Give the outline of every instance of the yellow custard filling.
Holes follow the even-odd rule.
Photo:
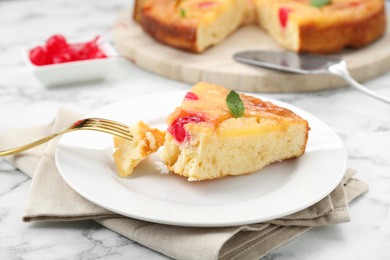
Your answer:
[[[221,137],[237,137],[250,136],[269,133],[270,132],[281,131],[285,131],[287,128],[287,123],[277,123],[271,122],[268,124],[259,124],[257,118],[241,118],[239,119],[230,119],[223,122],[217,129],[217,134]]]

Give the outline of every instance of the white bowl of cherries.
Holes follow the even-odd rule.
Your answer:
[[[57,34],[48,38],[44,44],[31,47],[27,47],[22,50],[22,55],[24,60],[28,67],[42,84],[46,86],[54,86],[79,83],[104,79],[112,68],[116,61],[117,54],[110,44],[101,40],[99,36],[89,41],[70,43],[66,40],[64,36]]]

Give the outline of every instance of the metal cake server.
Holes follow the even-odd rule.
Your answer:
[[[247,64],[257,66],[288,72],[303,74],[332,74],[340,76],[346,80],[350,85],[367,94],[379,100],[390,104],[390,97],[387,97],[369,89],[359,83],[352,78],[347,68],[346,63],[340,56],[326,55],[300,54],[291,52],[271,51],[264,51],[254,50],[252,51],[245,51],[236,53],[233,57],[236,61]]]

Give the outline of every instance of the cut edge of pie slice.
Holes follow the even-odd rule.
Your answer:
[[[346,47],[360,48],[372,42],[380,37],[385,32],[386,26],[386,17],[384,0],[362,0],[358,1],[350,0],[334,0],[328,5],[318,8],[311,6],[309,1],[293,1],[285,0],[281,1],[255,0],[258,24],[278,43],[285,48],[291,50],[298,52],[325,53],[335,53]]]
[[[187,177],[189,181],[195,181],[219,178],[230,175],[239,175],[253,173],[274,162],[298,157],[304,154],[308,137],[309,126],[308,122],[293,112],[289,110],[252,96],[241,94],[239,95],[245,106],[244,116],[237,118],[233,117],[226,104],[226,97],[230,90],[220,86],[202,82],[197,84],[188,92],[183,101],[167,119],[168,129],[166,133],[164,146],[159,155],[171,172]]]

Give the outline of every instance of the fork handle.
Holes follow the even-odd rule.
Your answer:
[[[65,131],[62,132],[53,134],[40,139],[28,144],[11,149],[0,151],[0,157],[2,156],[6,156],[16,154],[32,148],[39,145],[49,141],[54,138],[64,133]]]
[[[359,83],[355,80],[352,77],[349,73],[346,66],[345,61],[344,63],[338,64],[336,65],[338,66],[330,66],[329,71],[342,77],[352,86],[361,91],[383,102],[390,104],[390,97],[385,96],[374,91],[366,87]]]

